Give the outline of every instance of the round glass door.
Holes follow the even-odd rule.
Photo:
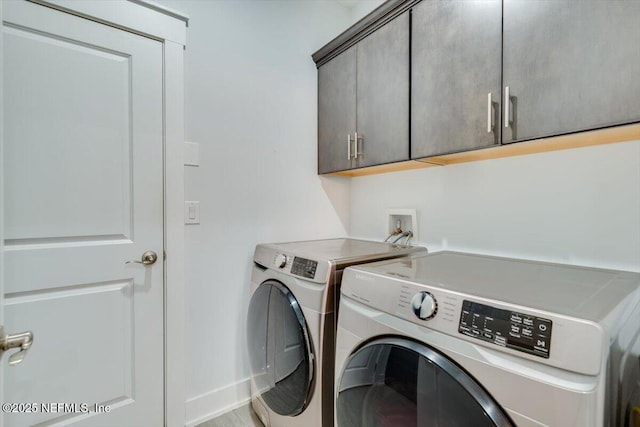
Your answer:
[[[300,306],[292,293],[282,284],[274,280],[270,280],[261,284],[251,298],[248,315],[247,334],[251,373],[257,389],[264,402],[277,414],[288,416],[295,416],[302,412],[308,403],[313,379],[313,359],[310,337]]]
[[[469,427],[514,427],[513,423],[487,392],[468,374],[446,357],[425,345],[398,338],[375,340],[361,348],[350,357],[342,373],[337,399],[337,417],[339,427]]]

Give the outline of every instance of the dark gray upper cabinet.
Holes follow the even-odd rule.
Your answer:
[[[512,142],[640,121],[640,0],[615,1],[559,0],[550,1],[504,0],[504,48],[503,82],[505,89],[509,88],[510,102],[508,106],[509,122],[506,129],[503,116],[503,142]]]
[[[409,159],[409,14],[408,11],[357,44],[357,111],[358,155],[354,167],[364,167]]]
[[[382,27],[318,68],[318,170],[321,174],[405,160],[409,159],[409,13],[405,12]]]
[[[411,86],[411,159],[468,150],[500,143],[501,63],[501,35],[502,0],[484,1],[424,1],[415,6],[412,11]]]
[[[356,48],[352,47],[318,69],[318,170],[320,174],[350,169],[352,164],[352,152],[353,143],[347,140],[352,139],[356,126]]]
[[[498,145],[640,122],[640,0],[456,0],[387,0],[375,10],[312,55],[319,69],[318,173],[337,172],[412,159],[421,159]]]

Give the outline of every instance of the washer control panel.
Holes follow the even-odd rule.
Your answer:
[[[319,262],[295,256],[293,261],[291,269],[291,273],[305,278],[313,279],[315,276],[318,264]]]
[[[512,311],[500,309],[464,299],[458,329],[459,333],[498,345],[545,358],[550,358],[550,350],[552,327],[552,321],[547,319]]]

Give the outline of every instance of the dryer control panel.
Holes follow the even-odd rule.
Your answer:
[[[314,279],[317,268],[319,262],[307,259],[295,256],[293,262],[291,269],[291,273],[305,278]]]
[[[462,334],[505,347],[542,357],[549,359],[552,328],[552,320],[533,316],[513,311],[500,309],[491,306],[470,301],[465,299],[463,302],[458,331]]]

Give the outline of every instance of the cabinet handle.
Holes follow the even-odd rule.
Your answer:
[[[350,160],[351,158],[351,138],[350,134],[348,134],[347,139],[347,159]]]
[[[494,122],[493,120],[494,116],[492,113],[493,104],[492,101],[492,93],[488,93],[488,97],[487,122],[487,132],[490,133],[493,131],[494,126]]]
[[[504,101],[505,109],[504,108],[505,114],[505,118],[504,122],[505,124],[505,128],[509,128],[510,122],[510,92],[509,86],[505,86],[505,97]]]
[[[354,158],[357,159],[358,157],[358,136],[357,132],[354,132]]]

